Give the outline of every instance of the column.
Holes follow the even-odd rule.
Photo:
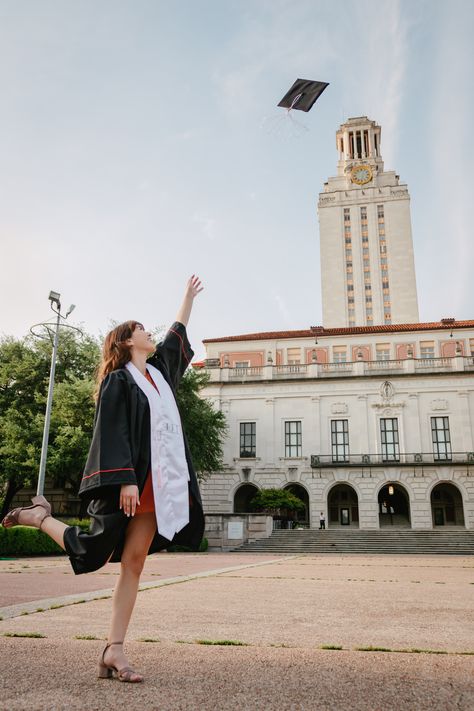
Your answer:
[[[347,129],[343,134],[343,139],[344,157],[345,159],[349,158],[349,139]]]
[[[265,400],[265,413],[263,426],[264,432],[262,432],[260,436],[264,438],[265,444],[265,466],[274,466],[277,459],[276,447],[278,446],[275,436],[274,409],[274,405],[275,403],[273,398],[269,398]],[[259,436],[257,432],[257,437]]]

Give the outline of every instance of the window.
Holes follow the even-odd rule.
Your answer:
[[[436,461],[445,460],[451,460],[451,446],[449,426],[449,417],[431,417],[431,425],[433,448],[434,457]]]
[[[381,436],[382,456],[383,461],[399,461],[399,446],[398,423],[398,418],[382,418],[380,421]]]
[[[420,342],[420,357],[423,358],[433,358],[435,357],[434,348],[434,342],[432,342],[424,341]]]
[[[234,363],[234,367],[237,368],[248,368],[250,364],[250,362],[248,361],[235,361]]]
[[[285,457],[302,457],[302,434],[301,421],[285,421]]]
[[[256,422],[246,422],[244,423],[240,423],[240,458],[252,458],[256,457]]]
[[[350,209],[348,208],[344,208],[344,221],[346,222],[350,222]]]
[[[378,361],[382,361],[389,360],[390,358],[390,346],[387,344],[376,345],[376,360]]]
[[[383,218],[384,216],[384,209],[383,205],[378,205],[377,208],[377,214],[378,218]]]
[[[287,356],[288,364],[300,364],[301,360],[301,349],[299,348],[288,348],[287,351]]]
[[[331,420],[332,462],[349,462],[349,443],[348,420]]]
[[[342,347],[334,347],[333,350],[333,362],[337,363],[341,363],[346,362],[347,358],[346,346]]]

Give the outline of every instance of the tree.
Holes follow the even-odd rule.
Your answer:
[[[250,502],[250,506],[253,510],[266,512],[276,516],[281,515],[286,516],[290,512],[294,512],[304,510],[305,506],[303,501],[286,489],[272,488],[260,489]]]
[[[52,346],[49,341],[38,341],[29,336],[22,339],[4,338],[0,340],[0,490],[3,494],[2,516],[6,513],[15,494],[22,488],[36,486],[41,449]],[[55,440],[59,434],[69,452],[77,445],[77,438],[66,443],[65,433],[60,424],[57,411],[63,401],[68,399],[77,386],[78,378],[91,382],[99,357],[99,343],[92,337],[87,335],[81,338],[77,332],[64,330],[60,333],[53,405],[48,454],[53,460],[52,468],[48,460],[48,474],[59,474],[54,465],[56,447]],[[76,408],[75,419],[93,417],[94,405],[91,399],[84,409]],[[63,481],[71,474],[62,464]],[[77,465],[72,484],[77,484]]]

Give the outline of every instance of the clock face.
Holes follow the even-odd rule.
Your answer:
[[[351,173],[351,181],[359,185],[363,185],[371,181],[373,176],[371,167],[368,165],[360,165],[352,168]]]

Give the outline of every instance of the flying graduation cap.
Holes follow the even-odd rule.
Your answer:
[[[290,89],[279,103],[279,107],[287,108],[289,111],[293,109],[301,110],[307,112],[310,110],[319,97],[329,84],[325,82],[301,79],[298,78],[294,83]]]

